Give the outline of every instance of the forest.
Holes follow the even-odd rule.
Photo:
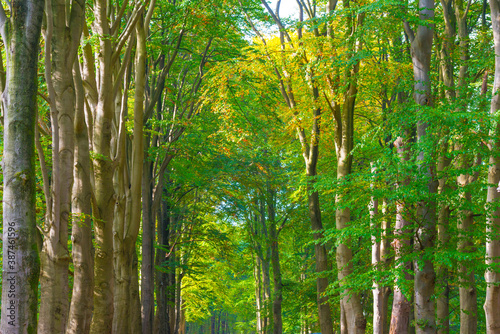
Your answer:
[[[0,333],[81,334],[361,334],[447,334],[500,333],[500,39],[500,0],[101,0],[0,0],[0,90],[2,94],[0,121],[0,194],[2,198],[1,310]]]

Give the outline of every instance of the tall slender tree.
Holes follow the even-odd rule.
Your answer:
[[[500,271],[498,267],[500,260],[500,207],[498,203],[500,196],[499,186],[500,176],[500,158],[497,153],[500,152],[500,140],[498,140],[500,132],[500,120],[498,114],[498,110],[500,110],[500,97],[499,93],[500,85],[500,1],[496,0],[490,0],[490,6],[494,45],[495,63],[495,69],[493,89],[493,94],[490,112],[494,126],[491,133],[491,139],[489,143],[490,155],[489,162],[488,179],[487,204],[490,210],[488,214],[487,221],[486,263],[488,266],[485,275],[486,285],[486,299],[484,304],[484,308],[486,317],[486,330],[488,334],[496,334],[500,333],[500,314],[498,311],[500,308]]]
[[[47,0],[45,13],[47,25],[45,31],[45,75],[49,97],[50,114],[52,134],[52,172],[50,178],[47,170],[44,170],[44,178],[45,190],[50,184],[50,192],[45,194],[47,206],[45,225],[43,230],[44,240],[41,255],[41,272],[40,279],[41,299],[39,325],[39,332],[64,333],[69,311],[69,301],[67,297],[69,292],[68,272],[70,259],[68,248],[68,226],[70,219],[71,211],[74,157],[74,119],[76,104],[75,89],[72,71],[78,48],[84,19],[84,1],[74,1],[67,12],[65,1],[55,0]]]
[[[44,6],[44,0],[15,0],[8,2],[10,15],[8,17],[2,3],[0,7],[0,30],[5,47],[7,64],[6,85],[3,95],[4,126],[3,175],[4,184],[3,193],[3,273],[1,318],[0,331],[4,333],[36,333],[38,292],[39,258],[36,240],[37,236],[35,205],[35,127],[37,116],[37,78],[39,43]]]
[[[418,228],[416,232],[415,246],[420,254],[414,265],[415,275],[415,320],[417,333],[436,333],[435,316],[435,305],[433,297],[436,277],[431,255],[433,251],[436,229],[436,202],[432,197],[437,191],[437,182],[435,168],[432,164],[432,159],[427,151],[418,152],[417,161],[421,164],[420,171],[427,180],[428,195],[419,205]],[[421,107],[420,113],[424,115],[426,107],[432,106],[430,71],[433,36],[434,0],[419,0],[419,22],[416,33],[412,29],[408,21],[404,22],[405,32],[410,37],[414,79],[414,99],[416,104]],[[416,123],[417,133],[417,144],[424,145],[430,136],[427,132],[428,122],[423,118]]]

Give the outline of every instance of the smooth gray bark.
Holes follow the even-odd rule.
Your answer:
[[[4,124],[4,148],[2,162],[4,187],[3,192],[3,268],[2,303],[0,332],[8,334],[21,333],[36,333],[37,321],[38,279],[40,262],[36,240],[37,236],[35,205],[36,180],[35,175],[35,127],[37,116],[37,77],[39,46],[44,1],[26,0],[12,0],[11,5],[12,12],[8,18],[0,5],[0,26],[2,38],[5,46],[7,63],[6,86],[3,96]]]
[[[415,247],[419,257],[414,263],[415,277],[414,287],[415,293],[415,321],[417,334],[430,333],[436,333],[435,308],[434,298],[433,298],[436,276],[433,263],[429,255],[433,251],[437,220],[436,213],[436,202],[431,196],[437,192],[437,184],[435,167],[429,161],[428,153],[418,152],[417,161],[421,164],[420,171],[428,180],[427,186],[429,197],[419,203],[418,214],[418,228],[416,232]],[[430,67],[434,28],[432,21],[434,17],[435,0],[419,0],[419,18],[427,24],[419,24],[416,33],[410,28],[408,22],[404,22],[406,33],[410,37],[414,79],[414,99],[416,104],[422,107],[421,114],[426,107],[432,106],[430,72]],[[428,123],[421,120],[417,122],[417,143],[424,143],[430,137],[427,133]]]
[[[72,237],[72,249],[74,269],[74,276],[73,289],[70,307],[69,317],[65,334],[89,334],[92,316],[93,300],[93,261],[91,215],[92,214],[91,203],[92,192],[90,180],[91,166],[89,149],[88,130],[85,120],[84,99],[84,90],[79,65],[75,61],[74,74],[76,98],[75,127],[75,155],[74,181],[72,195],[72,212],[73,216]]]
[[[44,176],[44,182],[50,180],[50,192],[45,194],[47,206],[46,218],[44,228],[44,239],[41,258],[40,288],[41,292],[38,331],[42,333],[65,333],[69,311],[69,279],[68,275],[70,259],[68,247],[68,231],[71,212],[74,160],[74,119],[76,103],[75,90],[72,70],[79,44],[84,16],[84,1],[74,1],[67,12],[65,0],[46,0],[45,57],[45,76],[49,98],[50,114],[52,134],[52,177]]]

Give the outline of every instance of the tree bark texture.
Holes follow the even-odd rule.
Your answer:
[[[73,216],[72,235],[72,249],[74,269],[74,281],[68,322],[65,334],[89,334],[92,316],[93,300],[93,261],[91,216],[92,212],[91,205],[92,190],[90,181],[91,171],[91,166],[89,150],[88,129],[85,121],[84,98],[84,90],[79,65],[76,61],[73,70],[74,75],[76,96],[75,131],[75,150],[74,157],[75,161],[74,180],[72,194],[72,212]]]
[[[68,248],[68,227],[71,210],[74,161],[74,119],[76,103],[75,90],[72,70],[79,44],[84,16],[84,1],[74,1],[67,16],[66,2],[61,0],[46,0],[46,6],[47,28],[45,34],[45,65],[47,88],[49,94],[52,136],[52,166],[51,189],[50,194],[45,194],[47,206],[46,220],[44,228],[44,238],[41,256],[41,269],[40,278],[41,296],[38,331],[42,333],[65,333],[69,311],[69,286],[68,275],[70,258]]]
[[[112,231],[115,199],[112,183],[113,175],[113,168],[111,150],[112,121],[114,110],[113,84],[112,77],[113,69],[111,61],[112,51],[111,38],[100,38],[99,39],[98,66],[98,83],[96,95],[96,109],[93,113],[93,118],[92,144],[96,157],[93,161],[95,195],[97,210],[94,211],[95,257],[94,286],[94,309],[91,327],[91,334],[109,334],[112,330],[114,305],[113,304],[114,269],[113,260],[113,238]],[[94,4],[94,33],[98,36],[110,36],[110,29],[107,14],[107,0],[97,0]]]
[[[410,261],[403,262],[403,258],[410,250],[410,239],[411,231],[409,227],[410,224],[406,217],[409,213],[407,212],[408,208],[404,198],[399,198],[396,207],[396,218],[394,232],[395,238],[392,244],[394,248],[395,256],[395,264],[398,271],[398,277],[395,283],[390,327],[389,334],[405,334],[409,333],[410,325],[411,302],[407,297],[409,292],[404,293],[406,289],[404,287],[408,281],[412,281],[411,269],[412,269]],[[394,144],[397,149],[397,153],[402,161],[407,161],[409,158],[402,138],[398,138]],[[402,184],[396,185],[400,187],[407,185],[410,180],[404,179]]]
[[[328,261],[328,254],[325,245],[321,244],[321,240],[323,239],[323,226],[321,220],[321,215],[319,197],[319,193],[312,190],[312,185],[310,185],[308,191],[309,192],[308,198],[309,214],[311,221],[311,225],[315,242],[314,248],[315,252],[316,273],[318,274],[317,282],[317,299],[320,325],[322,333],[328,333],[333,334],[333,325],[331,308],[329,302],[329,297],[325,294],[329,284],[328,279],[325,273],[329,270]],[[314,176],[317,172],[310,170],[307,176]]]
[[[349,71],[347,76],[350,82],[344,94],[344,102],[342,106],[338,105],[333,106],[334,117],[336,121],[335,141],[337,161],[337,178],[338,182],[342,182],[351,173],[353,141],[354,135],[354,113],[355,101],[357,93],[357,74],[359,71],[359,63],[356,63]],[[363,314],[359,292],[352,292],[348,288],[344,293],[342,300],[343,309],[345,313],[348,334],[353,334],[364,333],[366,328],[366,320]],[[351,240],[342,240],[337,248],[336,255],[339,282],[342,286],[344,281],[352,272],[352,251],[349,245]],[[336,210],[336,227],[339,231],[347,228],[351,219],[350,214],[350,209],[342,205],[343,199],[341,194],[337,194],[335,201],[337,206],[343,207]]]
[[[3,191],[3,266],[2,303],[0,331],[5,334],[36,333],[37,327],[38,277],[40,263],[36,241],[37,235],[35,207],[35,127],[37,116],[37,76],[39,43],[44,5],[44,1],[14,0],[11,3],[11,12],[8,18],[0,5],[0,26],[2,38],[5,46],[7,63],[6,86],[3,96],[4,126],[3,175],[4,186]]]
[[[490,209],[487,218],[487,231],[488,236],[486,244],[486,263],[489,267],[485,273],[485,278],[487,285],[484,307],[486,318],[486,328],[487,334],[496,334],[500,333],[500,295],[500,271],[499,267],[500,261],[500,208],[498,208],[498,203],[500,196],[499,188],[500,174],[500,158],[497,153],[500,152],[500,140],[498,140],[500,133],[500,120],[497,114],[500,109],[500,97],[499,93],[500,83],[500,0],[490,0],[491,18],[493,33],[495,57],[495,70],[493,90],[490,113],[494,118],[496,124],[491,134],[490,146],[491,154],[489,159],[488,182],[490,185],[487,192],[487,204]]]
[[[437,181],[435,177],[435,168],[432,164],[432,159],[423,151],[418,153],[417,160],[421,165],[420,172],[428,179],[427,188],[429,198],[419,203],[418,228],[416,232],[415,249],[419,254],[414,266],[415,272],[415,321],[417,334],[430,333],[436,333],[435,306],[433,295],[436,277],[431,255],[433,251],[436,228],[436,204],[431,196],[437,192]],[[430,67],[433,39],[433,25],[430,21],[434,19],[434,0],[419,0],[419,20],[430,22],[426,25],[420,24],[417,28],[416,34],[409,28],[409,24],[405,21],[405,28],[410,37],[411,43],[411,52],[414,76],[414,97],[416,104],[422,107],[432,106],[431,95]],[[417,124],[417,143],[422,144],[429,139],[427,132],[428,122],[420,120]]]
[[[140,227],[141,211],[142,176],[144,149],[143,126],[146,56],[146,39],[142,11],[136,26],[136,36],[137,41],[136,50],[135,73],[134,120],[133,138],[131,140],[131,153],[127,148],[125,128],[127,98],[123,100],[119,128],[117,153],[119,165],[116,171],[115,180],[115,191],[117,199],[115,209],[115,217],[113,229],[114,243],[115,279],[113,333],[138,333],[133,329],[133,324],[141,323],[139,314],[134,312],[133,308],[140,303],[138,293],[134,293],[134,284],[138,284],[137,267],[137,261],[135,251],[136,242]],[[128,96],[125,91],[124,97]]]

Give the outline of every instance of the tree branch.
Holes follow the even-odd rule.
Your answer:
[[[0,4],[0,30],[5,44],[7,43],[6,38],[7,38],[6,33],[6,26],[8,19],[5,11],[3,7],[4,6]]]
[[[283,33],[292,47],[293,49],[294,47],[294,46],[291,38],[283,25],[281,21],[275,14],[272,9],[268,5],[266,0],[261,0],[262,3],[266,8],[269,13],[272,17],[275,22]]]

